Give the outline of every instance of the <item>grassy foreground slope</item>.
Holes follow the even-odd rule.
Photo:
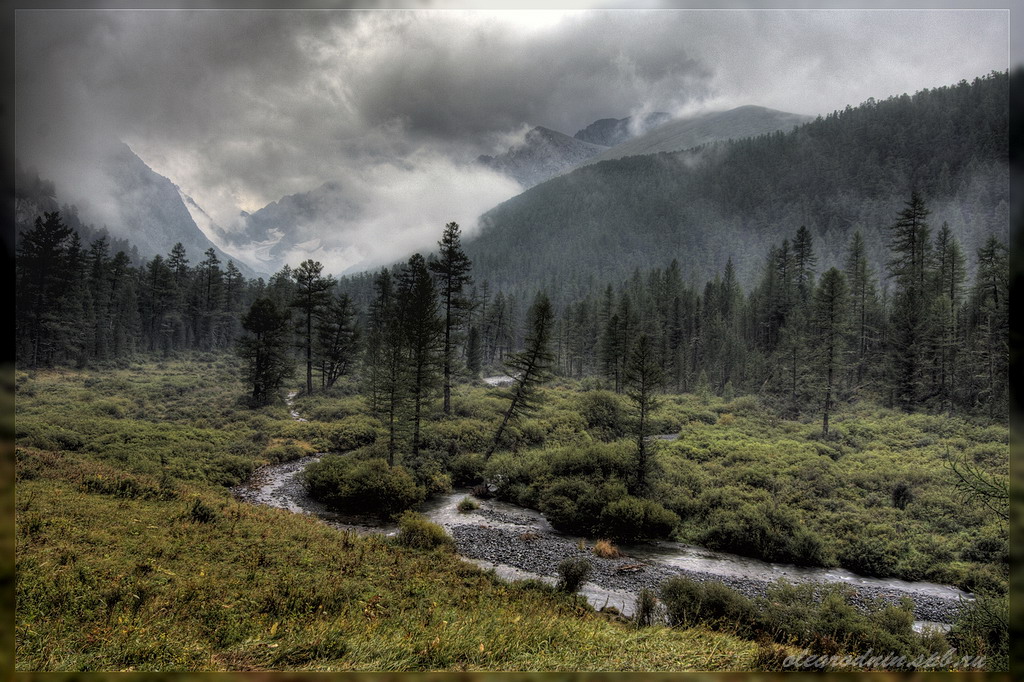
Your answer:
[[[578,599],[529,586],[505,584],[447,553],[415,551],[385,539],[340,533],[310,518],[238,503],[224,489],[281,452],[318,448],[317,438],[288,442],[291,424],[283,406],[255,412],[236,406],[235,397],[243,393],[231,360],[212,357],[162,364],[136,364],[120,370],[17,373],[16,525],[17,559],[16,662],[18,670],[384,670],[489,669],[512,670],[630,670],[749,669],[758,649],[749,641],[704,629],[632,628],[594,613]]]

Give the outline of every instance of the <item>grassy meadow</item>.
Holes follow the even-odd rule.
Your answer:
[[[323,425],[292,422],[283,404],[254,412],[236,402],[243,391],[230,358],[198,358],[101,371],[17,372],[16,526],[17,560],[16,664],[18,670],[538,670],[674,670],[751,668],[758,650],[753,642],[709,629],[636,628],[593,611],[582,599],[531,584],[509,585],[441,550],[416,550],[391,540],[341,533],[310,518],[236,502],[223,486],[240,482],[257,466],[274,460],[282,451],[322,449]]]
[[[349,451],[367,461],[381,457],[383,428],[352,385],[296,399],[295,407],[309,422],[294,422],[283,402],[256,410],[245,406],[237,361],[229,356],[197,355],[103,369],[16,371],[16,518],[17,572],[16,665],[19,670],[740,670],[760,667],[779,651],[723,627],[641,628],[590,608],[582,598],[527,582],[507,584],[455,557],[447,548],[417,549],[398,540],[341,533],[308,517],[237,502],[226,488],[244,481],[258,466],[321,451]],[[459,387],[453,397],[453,419],[427,415],[420,461],[399,460],[426,494],[486,479],[502,481],[501,497],[544,511],[558,526],[612,535],[630,521],[660,535],[772,560],[848,568],[865,574],[952,583],[969,590],[1003,596],[1009,571],[1005,523],[955,489],[947,458],[965,457],[998,481],[1007,477],[1008,429],[1004,426],[956,417],[900,413],[864,403],[834,416],[834,438],[822,440],[818,422],[781,420],[752,396],[702,401],[694,396],[662,396],[654,432],[682,434],[676,442],[656,442],[650,492],[636,503],[627,490],[634,454],[627,400],[591,385],[558,381],[543,390],[543,407],[509,434],[502,450],[486,461],[482,453],[506,403],[485,387]]]

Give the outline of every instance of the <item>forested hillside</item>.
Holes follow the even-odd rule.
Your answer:
[[[841,266],[845,244],[856,230],[862,233],[869,262],[880,271],[886,263],[887,227],[912,191],[919,192],[931,208],[933,225],[947,224],[969,254],[975,252],[991,234],[1006,242],[1008,217],[1007,172],[1008,74],[995,73],[974,81],[873,102],[839,111],[789,132],[707,146],[680,153],[633,157],[599,163],[551,180],[505,202],[482,217],[483,231],[466,246],[481,276],[500,288],[550,281],[559,287],[593,278],[616,279],[630,275],[633,270],[678,259],[684,280],[696,284],[714,276],[731,257],[740,283],[749,286],[760,274],[761,258],[766,249],[804,225],[818,241],[820,267]]]

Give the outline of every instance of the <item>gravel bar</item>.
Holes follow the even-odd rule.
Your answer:
[[[484,525],[457,525],[449,529],[460,555],[505,565],[545,576],[557,576],[557,563],[568,557],[587,558],[594,567],[588,581],[609,589],[635,593],[646,587],[655,591],[668,578],[681,576],[701,582],[718,581],[750,598],[764,595],[773,582],[752,578],[719,575],[642,562],[628,556],[612,559],[599,558],[588,549],[580,549],[577,543],[558,536],[529,529],[529,518],[523,517],[523,532]],[[855,592],[852,600],[855,605],[865,606],[876,598],[895,605],[903,596],[913,598],[915,616],[918,620],[945,623],[953,622],[961,606],[960,601],[922,594],[910,594],[901,590],[859,585],[848,585]],[[492,510],[482,516],[506,515]],[[509,523],[518,522],[507,518],[493,520]]]

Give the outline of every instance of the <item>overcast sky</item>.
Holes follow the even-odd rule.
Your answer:
[[[126,141],[152,168],[176,182],[225,228],[233,229],[240,209],[251,212],[287,194],[308,191],[328,181],[337,181],[362,209],[358,223],[345,225],[346,240],[383,242],[400,225],[402,240],[421,242],[454,218],[471,231],[478,214],[518,191],[513,182],[468,164],[478,154],[499,151],[529,126],[543,125],[571,135],[596,119],[662,110],[682,114],[754,104],[805,114],[824,114],[847,105],[968,79],[1008,67],[1008,14],[1004,11],[689,11],[661,10],[515,11],[132,11],[19,11],[16,16],[16,150],[21,159],[53,177],[69,194],[91,145],[117,138]],[[337,239],[320,258],[338,270],[382,255],[369,244],[348,249]]]

